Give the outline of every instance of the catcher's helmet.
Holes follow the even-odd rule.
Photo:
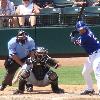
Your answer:
[[[42,57],[43,59],[46,54],[47,56],[48,50],[43,47],[37,47],[36,49],[36,53],[35,54],[38,61],[42,60]]]
[[[23,44],[24,44],[27,39],[27,33],[25,31],[21,30],[20,30],[17,35],[17,42],[19,42]]]
[[[76,28],[78,31],[87,27],[85,23],[82,21],[78,21],[76,24]]]
[[[36,50],[36,52],[40,54],[44,54],[48,53],[48,50],[43,47],[37,47]]]

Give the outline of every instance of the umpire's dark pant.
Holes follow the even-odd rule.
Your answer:
[[[7,58],[5,61],[4,66],[5,64],[6,73],[4,77],[4,80],[2,81],[2,85],[10,85],[11,86],[12,85],[12,81],[14,76],[16,72],[20,66],[20,65],[15,62],[15,61],[10,58]],[[25,61],[28,57],[26,57],[20,60],[24,63]]]

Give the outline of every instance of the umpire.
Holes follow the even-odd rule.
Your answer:
[[[32,57],[34,56],[35,44],[34,40],[29,36],[27,34],[25,31],[22,30],[18,32],[17,36],[14,37],[10,39],[10,41],[8,43],[8,47],[9,57],[5,61],[4,66],[5,64],[6,73],[3,81],[2,82],[1,87],[0,85],[0,90],[2,91],[8,86],[6,85],[12,86],[12,80],[16,72],[19,67],[23,67],[25,64],[25,62],[28,57]],[[31,89],[33,89],[33,88],[31,85]]]

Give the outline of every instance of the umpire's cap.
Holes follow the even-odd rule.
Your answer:
[[[27,33],[25,31],[21,30],[20,30],[17,35],[17,42],[24,44],[27,40]]]
[[[76,24],[76,28],[78,31],[82,29],[85,29],[87,27],[85,23],[82,21],[78,21]]]

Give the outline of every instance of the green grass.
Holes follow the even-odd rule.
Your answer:
[[[83,76],[81,75],[82,69],[82,67],[81,66],[75,67],[77,66],[70,67],[66,66],[68,67],[62,67],[54,71],[58,72],[57,73],[59,77],[59,83],[63,84],[74,85],[85,84],[85,82]],[[94,83],[96,82],[94,76],[94,74],[92,74],[93,79]]]
[[[0,68],[0,83],[1,83],[4,77],[5,73],[5,69],[4,68]]]
[[[81,74],[82,70],[82,68],[83,67],[79,66],[75,67],[77,66],[69,67],[68,66],[66,67],[61,66],[63,67],[56,69],[53,70],[56,71],[59,77],[59,83],[62,84],[74,85],[85,84],[84,80]],[[2,81],[5,73],[5,69],[1,68],[0,69],[0,84]],[[92,74],[94,82],[95,83],[96,82],[93,74]]]

